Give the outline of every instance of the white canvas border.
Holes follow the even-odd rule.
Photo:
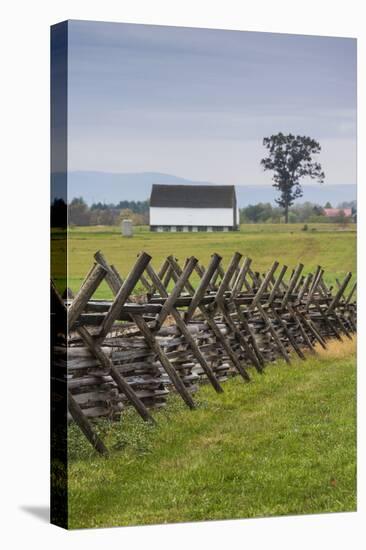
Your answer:
[[[276,2],[194,1],[188,0],[184,2],[150,1],[99,2],[95,0],[52,3],[34,2],[12,2],[5,6],[1,36],[4,59],[2,74],[2,94],[3,176],[2,180],[3,202],[2,216],[3,256],[2,307],[6,334],[2,367],[5,373],[11,371],[17,380],[16,407],[13,393],[2,391],[1,405],[4,409],[2,482],[2,536],[7,538],[6,548],[32,544],[41,550],[52,544],[53,548],[99,548],[103,545],[124,545],[135,548],[201,547],[224,548],[229,546],[299,548],[358,548],[365,515],[365,421],[365,376],[362,363],[365,356],[365,341],[359,337],[359,400],[359,492],[359,513],[186,524],[164,526],[81,531],[68,533],[49,525],[34,513],[48,504],[49,448],[49,422],[48,418],[49,384],[48,347],[42,344],[48,340],[48,286],[49,268],[48,247],[49,167],[49,25],[69,18],[234,29],[357,37],[359,72],[358,80],[359,115],[358,168],[359,200],[359,266],[358,281],[364,280],[365,225],[363,212],[365,203],[364,190],[366,171],[362,154],[365,150],[366,44],[362,13],[362,3],[350,0],[346,3],[310,0],[304,5],[282,0]],[[22,315],[14,307],[14,299],[23,284],[27,292],[22,301],[25,317],[30,314],[31,320],[26,330],[22,323]],[[359,335],[365,333],[365,290],[359,284]],[[17,203],[16,209],[9,208],[13,201]]]

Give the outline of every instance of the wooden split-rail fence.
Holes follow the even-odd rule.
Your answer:
[[[316,344],[326,348],[328,338],[351,338],[356,329],[356,285],[350,272],[333,289],[324,282],[324,271],[319,265],[314,273],[303,274],[304,266],[300,264],[288,275],[288,268],[275,261],[265,274],[255,271],[251,259],[235,253],[225,271],[222,265],[222,258],[216,253],[205,268],[194,256],[181,263],[170,255],[157,272],[151,265],[151,257],[145,252],[140,253],[135,264],[125,280],[98,250],[93,265],[75,296],[67,289],[62,297],[52,283],[52,313],[65,318],[67,325],[67,334],[58,333],[53,350],[54,372],[67,383],[69,420],[74,420],[97,451],[107,454],[107,449],[95,431],[92,420],[99,417],[118,419],[126,406],[133,406],[144,421],[155,422],[150,409],[163,407],[170,392],[175,390],[190,409],[195,409],[194,394],[200,381],[205,380],[217,392],[223,392],[223,381],[237,373],[246,383],[251,380],[251,367],[262,373],[266,364],[280,358],[290,364],[293,353],[305,360],[307,351],[315,354]],[[104,280],[114,295],[114,300],[97,300],[92,297]],[[144,286],[145,294],[134,295],[137,284]]]

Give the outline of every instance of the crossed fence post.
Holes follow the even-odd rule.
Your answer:
[[[179,312],[175,306],[175,302],[170,302],[167,314],[172,315],[178,328],[188,344],[194,356],[202,368],[215,390],[219,393],[223,391],[222,386],[221,386],[211,368],[200,351],[194,339],[188,329]],[[151,265],[147,267],[147,272],[154,286],[158,291],[162,298],[169,298],[169,295],[161,281],[153,269]],[[161,317],[159,318],[157,329],[162,323]]]
[[[249,375],[241,363],[239,358],[226,339],[225,339],[215,321],[213,313],[202,303],[202,299],[211,280],[213,275],[217,270],[222,258],[218,254],[214,254],[211,259],[211,261],[204,274],[204,275],[195,291],[192,286],[187,280],[186,288],[188,292],[192,297],[190,305],[185,316],[185,321],[188,322],[192,317],[197,308],[199,309],[208,326],[215,337],[230,359],[235,368],[245,381],[249,381],[250,379]],[[168,259],[171,264],[176,276],[178,276],[182,271],[176,260],[171,255]]]
[[[119,319],[132,320],[149,348],[157,358],[181,397],[190,408],[196,407],[191,395],[159,341],[159,334],[168,316],[172,318],[186,345],[216,391],[223,392],[222,387],[188,326],[198,310],[208,329],[237,372],[247,381],[251,379],[242,362],[243,357],[261,372],[265,362],[263,351],[256,339],[257,333],[269,333],[269,351],[273,344],[283,358],[290,363],[289,344],[303,360],[305,345],[313,352],[315,340],[326,348],[326,339],[333,336],[340,339],[343,332],[348,338],[356,330],[354,294],[356,290],[355,282],[346,298],[345,293],[352,275],[347,273],[334,295],[323,279],[324,270],[319,265],[314,274],[302,275],[303,265],[299,264],[293,271],[289,280],[285,282],[286,266],[282,267],[277,278],[275,277],[279,264],[275,261],[265,274],[251,269],[251,258],[245,258],[240,266],[242,255],[235,252],[225,272],[221,264],[222,257],[215,253],[206,269],[195,257],[187,258],[183,269],[172,255],[166,258],[157,274],[150,264],[151,257],[143,251],[124,281],[114,266],[109,264],[99,250],[95,255],[96,261],[68,307],[53,287],[53,298],[67,317],[67,328],[78,335],[94,357],[113,379],[120,392],[124,394],[144,420],[155,422],[148,409],[100,346]],[[72,417],[97,451],[105,455],[108,451],[94,430],[72,393],[68,390],[68,407]],[[114,298],[105,314],[98,314],[95,321],[85,311],[92,295],[104,279],[113,292]],[[146,289],[147,302],[141,307],[131,303],[130,297],[139,280]],[[198,286],[194,288],[189,280],[194,270],[199,276]],[[101,321],[94,335],[84,325]],[[223,324],[233,338],[229,341],[219,327]],[[184,314],[180,311],[181,306],[187,308]],[[148,318],[149,312],[155,315]]]
[[[234,285],[239,275],[240,271],[239,265],[242,255],[238,253],[235,253],[228,267],[217,292],[212,307],[213,311],[218,310],[221,314],[225,324],[238,342],[240,346],[254,366],[258,372],[262,372],[263,368],[261,363],[257,356],[247,341],[242,329],[235,323],[231,317],[230,309],[232,292],[229,293],[226,300],[225,299],[227,291],[233,278],[235,278]]]
[[[74,420],[91,444],[100,454],[107,455],[108,451],[103,442],[98,435],[93,429],[90,423],[84,414],[81,408],[74,398],[69,388],[67,391],[67,405],[71,415]],[[52,303],[55,305],[59,315],[63,315],[67,316],[67,310],[63,300],[52,281],[51,283],[51,291]],[[97,276],[103,279],[101,270],[96,270],[101,273]],[[91,292],[90,288],[87,293]],[[66,327],[67,325],[67,317],[66,319]]]
[[[191,409],[195,408],[194,402],[188,390],[174,368],[166,354],[159,344],[156,338],[156,334],[158,329],[164,321],[182,290],[193,270],[198,260],[192,257],[189,264],[179,278],[169,298],[169,304],[161,310],[159,316],[160,326],[158,322],[153,329],[147,324],[142,315],[130,313],[132,321],[136,324],[150,349],[156,354],[163,368],[167,374],[178,392],[184,401]],[[103,258],[104,265],[112,278],[112,274],[105,259]],[[104,330],[108,332],[111,327],[110,322]],[[138,261],[145,256],[144,252],[139,255]],[[100,333],[103,334],[103,325]],[[148,263],[144,267],[144,271],[147,267]],[[116,289],[116,282],[114,286]]]
[[[245,275],[241,277],[241,287],[244,283],[247,289],[250,288],[252,292],[255,292],[254,296],[249,306],[249,311],[253,311],[256,310],[264,323],[264,330],[269,332],[280,354],[284,358],[286,362],[290,362],[290,359],[286,350],[282,342],[272,321],[262,305],[261,301],[262,297],[275,273],[279,263],[275,261],[265,277],[262,280],[259,275],[253,272],[249,267],[246,271]],[[248,273],[252,280],[252,285],[246,281],[246,276]]]

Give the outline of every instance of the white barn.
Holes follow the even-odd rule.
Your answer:
[[[153,184],[150,200],[150,231],[157,231],[232,231],[239,228],[239,215],[236,198],[235,187],[227,185],[167,185]]]

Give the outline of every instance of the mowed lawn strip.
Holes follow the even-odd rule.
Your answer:
[[[95,455],[75,426],[70,431],[69,495],[70,527],[74,528],[163,523],[295,514],[302,514],[356,510],[356,448],[355,341],[341,342],[332,342],[326,352],[320,350],[316,357],[309,356],[306,362],[294,359],[290,366],[280,361],[268,366],[263,377],[252,371],[252,382],[246,385],[238,376],[224,383],[225,394],[217,395],[210,386],[202,385],[195,397],[199,404],[198,410],[190,411],[175,396],[170,398],[168,409],[154,413],[159,425],[152,427],[142,422],[132,410],[123,416],[121,422],[100,424],[99,429],[111,451],[111,456],[105,459]]]
[[[353,223],[344,230],[335,224],[308,224],[308,231],[302,231],[303,224],[254,224],[241,226],[240,232],[218,233],[152,233],[145,227],[136,227],[133,238],[122,238],[119,227],[78,227],[70,229],[68,233],[68,286],[76,293],[93,263],[93,255],[98,249],[102,250],[109,262],[114,264],[120,272],[125,277],[133,266],[140,251],[144,250],[152,256],[152,264],[157,270],[166,257],[172,254],[183,262],[188,256],[196,255],[202,264],[207,265],[212,254],[216,252],[223,256],[223,266],[227,265],[233,254],[237,251],[253,259],[253,265],[256,269],[264,271],[269,269],[274,260],[293,268],[300,260],[305,266],[305,272],[314,271],[317,265],[321,264],[325,270],[325,281],[330,284],[335,284],[335,279],[344,277],[346,271],[355,271],[356,259],[356,227]],[[95,294],[95,298],[112,298],[108,285],[103,283]],[[198,283],[198,278],[193,275],[192,280],[194,284]],[[66,281],[60,281],[60,287],[66,287]],[[57,279],[57,257],[54,271]],[[60,240],[60,247],[65,245]],[[57,231],[53,234],[57,239]],[[142,290],[141,286],[135,290]]]

